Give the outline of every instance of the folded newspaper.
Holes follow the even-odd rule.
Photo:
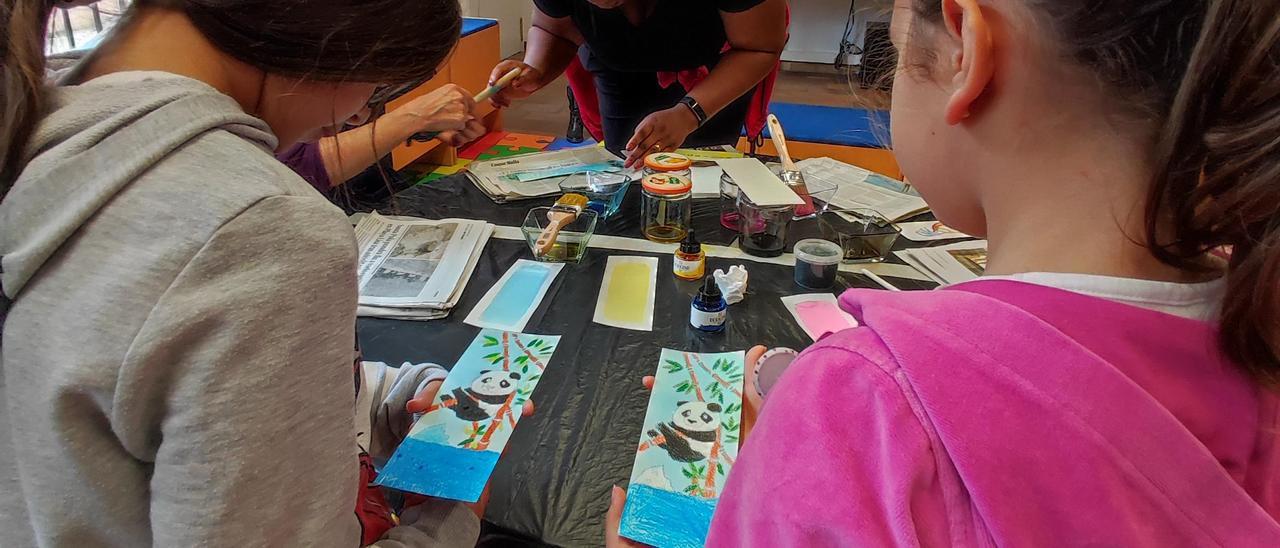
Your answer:
[[[480,221],[457,219],[433,220],[384,217],[375,212],[361,218],[355,228],[360,255],[358,268],[359,302],[358,314],[362,316],[404,319],[427,320],[444,318],[459,301],[467,283],[475,269],[482,251],[493,232],[494,225]]]
[[[987,240],[975,240],[934,247],[907,249],[895,252],[897,256],[939,284],[954,284],[972,280],[983,275],[987,261]]]
[[[842,209],[871,209],[890,221],[898,221],[928,211],[929,207],[921,197],[913,193],[905,183],[865,169],[825,157],[807,159],[797,162],[797,166],[804,175],[807,189],[813,197]]]
[[[602,147],[589,146],[548,152],[541,152],[471,163],[467,168],[467,174],[474,184],[495,202],[502,203],[558,194],[560,183],[570,176],[587,171],[610,171],[623,172],[623,160]]]

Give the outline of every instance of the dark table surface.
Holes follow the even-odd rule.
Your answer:
[[[792,267],[746,261],[707,258],[707,272],[743,263],[751,274],[747,299],[730,307],[727,329],[718,335],[699,332],[688,325],[690,303],[700,284],[678,280],[671,273],[673,256],[591,248],[580,264],[566,266],[532,317],[524,332],[563,336],[553,358],[533,396],[537,413],[520,422],[494,472],[486,520],[504,529],[550,544],[566,546],[600,546],[610,486],[627,483],[648,400],[640,378],[655,373],[661,347],[698,352],[743,350],[757,344],[802,348],[811,342],[780,301],[780,297],[811,292],[794,285]],[[432,362],[451,367],[480,330],[461,321],[515,260],[532,257],[525,242],[491,238],[458,306],[447,319],[424,322],[361,318],[358,325],[364,359],[394,364]],[[519,226],[530,208],[555,202],[555,197],[496,205],[461,174],[402,191],[380,212],[436,219],[455,217],[485,220],[498,225]],[[608,257],[615,254],[659,257],[653,332],[630,331],[592,323],[594,307]],[[730,244],[735,234],[720,227],[718,199],[696,200],[692,225],[705,243]],[[598,226],[596,233],[639,238],[639,195],[635,184],[618,216]],[[841,272],[832,294],[854,287],[879,288],[864,277]],[[794,222],[788,241],[822,234],[816,220]],[[890,281],[904,289],[925,289],[934,285],[890,277]],[[902,237],[898,246],[913,245]]]

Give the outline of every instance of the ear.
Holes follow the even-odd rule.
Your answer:
[[[720,412],[722,408],[721,407],[718,403],[712,402],[707,405],[708,409],[714,412]]]
[[[677,403],[677,407],[683,406],[690,402],[686,401],[678,401]]]
[[[947,104],[945,115],[947,124],[956,125],[969,117],[974,105],[990,84],[994,74],[993,41],[990,28],[985,20],[979,0],[941,0],[945,27],[952,38],[961,41],[961,50],[953,60],[955,73],[953,82],[954,90]]]

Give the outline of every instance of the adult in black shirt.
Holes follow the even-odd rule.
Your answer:
[[[754,87],[775,67],[786,41],[786,0],[534,0],[536,7],[523,61],[505,60],[492,71],[491,82],[517,66],[525,68],[523,75],[494,99],[499,106],[509,105],[511,100],[523,98],[560,76],[576,54],[595,78],[607,148],[627,153],[627,166],[638,164],[648,153],[673,150],[683,145],[696,146],[737,143]],[[703,67],[710,69],[704,80],[686,91],[680,84],[660,85],[658,74],[695,71]]]

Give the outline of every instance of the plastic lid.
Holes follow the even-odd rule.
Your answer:
[[[655,195],[671,196],[685,194],[690,192],[692,188],[692,182],[688,177],[666,173],[655,173],[644,177],[643,182],[643,189]]]
[[[648,155],[645,159],[645,166],[658,171],[676,171],[690,169],[692,165],[692,161],[686,156],[679,154],[667,152],[659,152]]]
[[[682,253],[691,254],[699,254],[702,250],[701,246],[695,235],[695,230],[689,230],[686,235],[685,239],[681,243],[679,248]]]
[[[843,260],[844,254],[843,248],[839,244],[821,239],[804,239],[794,245],[794,253],[797,259],[806,263],[820,265],[827,265],[838,264]]]

